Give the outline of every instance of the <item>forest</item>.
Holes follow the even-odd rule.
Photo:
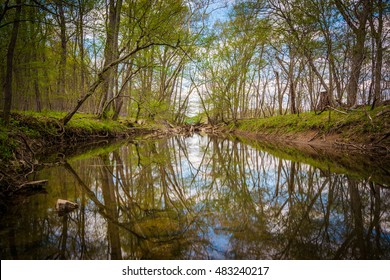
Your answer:
[[[389,46],[390,18],[388,1],[381,0],[0,0],[0,210],[0,259],[236,259],[390,259],[390,55]],[[358,262],[356,271],[373,272]]]
[[[211,123],[227,123],[249,118],[257,118],[322,110],[326,108],[354,109],[360,106],[376,107],[390,98],[389,81],[389,6],[384,0],[250,0],[246,1],[180,0],[4,0],[0,7],[0,65],[2,122],[8,125],[11,111],[57,111],[66,112],[61,120],[65,126],[76,112],[92,114],[101,119],[116,119],[123,117],[132,119],[165,120],[179,125],[191,119]]]

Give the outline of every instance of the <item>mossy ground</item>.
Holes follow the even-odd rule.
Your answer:
[[[97,139],[117,138],[121,138],[139,133],[142,134],[145,129],[134,124],[126,120],[115,121],[108,119],[98,119],[93,115],[77,113],[73,118],[65,127],[61,123],[61,118],[65,116],[65,112],[44,111],[40,113],[34,112],[12,112],[9,126],[4,126],[0,119],[0,165],[5,171],[5,166],[33,160],[32,158],[43,150],[62,145],[67,145],[84,141],[93,141]]]
[[[66,127],[69,130],[75,129],[76,130],[83,130],[89,133],[107,132],[116,133],[125,131],[128,127],[118,121],[114,121],[110,119],[97,119],[94,115],[90,114],[86,114],[76,113]],[[33,112],[24,112],[20,115],[28,116],[36,119],[37,121],[42,123],[55,122],[59,125],[61,120],[67,113],[63,112],[45,111],[41,113]]]
[[[361,108],[343,113],[333,110],[326,111],[319,114],[312,112],[284,115],[260,119],[254,119],[242,120],[238,122],[236,129],[243,132],[249,132],[263,134],[273,134],[278,136],[300,134],[300,135],[311,132],[315,132],[319,135],[336,135],[341,141],[365,144],[377,141],[387,143],[390,130],[390,125],[389,121],[390,110],[390,106],[382,106],[372,110],[369,108]]]

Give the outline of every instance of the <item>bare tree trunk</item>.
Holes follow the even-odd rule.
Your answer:
[[[134,50],[133,50],[127,54],[115,60],[106,66],[98,73],[97,78],[90,86],[86,93],[79,99],[75,107],[61,120],[63,124],[64,125],[65,125],[71,120],[73,116],[88,98],[93,95],[96,89],[104,80],[104,74],[111,69],[111,68],[128,59],[136,53],[144,49],[146,49],[156,44],[154,43],[150,43],[142,46],[136,46]]]
[[[376,47],[375,68],[373,69],[374,73],[373,73],[375,78],[374,83],[374,97],[372,105],[373,110],[377,104],[381,101],[381,81],[382,75],[383,53],[382,35],[383,27],[383,16],[384,4],[382,0],[378,0],[378,17],[377,30],[375,30],[375,26],[373,17],[374,11],[373,7],[372,10],[370,20],[370,24],[371,30],[375,40]]]
[[[277,88],[278,104],[279,111],[279,115],[283,115],[283,96],[282,91],[280,85],[279,72],[275,71],[274,71],[276,79]]]
[[[84,58],[85,60],[84,43],[84,25],[83,21],[84,17],[84,3],[82,0],[78,0],[79,10],[79,37],[80,35],[79,41],[80,61],[81,61],[80,70],[80,77],[81,79],[80,84],[81,92],[84,92],[85,88],[85,84],[86,68]]]
[[[41,93],[38,82],[39,80],[38,67],[34,66],[33,68],[32,66],[32,76],[35,95],[35,100],[36,110],[37,112],[41,112],[42,108]],[[31,36],[32,48],[31,47],[32,57],[33,61],[36,62],[38,61],[38,51],[39,41],[37,44],[34,40],[35,29],[34,32],[31,32]],[[34,14],[37,10],[36,9],[32,10],[31,8],[31,12],[30,14],[31,18],[34,18]]]
[[[13,26],[10,42],[8,46],[7,55],[7,59],[6,76],[4,88],[5,88],[5,93],[3,115],[4,124],[7,125],[9,124],[10,113],[12,105],[12,91],[13,69],[13,64],[14,52],[16,44],[19,28],[19,24],[21,12],[22,4],[21,0],[16,1],[17,6],[16,8]]]
[[[109,7],[109,14],[107,32],[107,36],[104,54],[105,61],[104,65],[106,66],[118,58],[118,42],[120,19],[120,13],[122,5],[122,0],[110,0]],[[114,87],[115,77],[117,70],[117,65],[115,65],[104,74],[104,80],[102,86],[103,93],[102,98],[100,102],[98,116],[102,118],[105,114],[106,103],[109,99],[110,101],[114,95]]]
[[[64,9],[62,1],[58,1],[59,15],[60,32],[61,42],[61,53],[59,69],[59,81],[58,94],[60,98],[60,108],[62,111],[65,107],[65,95],[66,75],[67,53],[66,29],[66,25],[65,18]]]
[[[290,47],[289,50],[289,57],[288,72],[289,86],[290,106],[290,110],[291,114],[295,114],[297,113],[296,104],[296,97],[295,84],[294,73],[295,55]]]
[[[357,104],[357,95],[358,91],[359,79],[362,67],[363,61],[365,57],[364,49],[364,45],[366,32],[364,31],[359,32],[356,37],[356,43],[352,50],[351,73],[349,82],[347,86],[347,104],[350,108]]]
[[[360,75],[364,59],[365,59],[366,51],[364,47],[367,30],[366,29],[366,25],[370,11],[370,0],[364,0],[360,1],[353,5],[353,13],[347,9],[352,9],[352,8],[348,8],[342,0],[335,0],[335,5],[342,15],[344,19],[353,32],[355,36],[355,43],[352,48],[351,59],[351,65],[350,78],[348,82],[347,89],[347,105],[350,107],[354,107],[357,103],[357,97],[359,82]],[[356,19],[352,17],[351,14],[355,15]]]
[[[41,112],[42,111],[41,94],[39,89],[38,78],[38,72],[35,68],[34,73],[35,77],[34,82],[34,86],[36,106],[36,110],[37,112]]]

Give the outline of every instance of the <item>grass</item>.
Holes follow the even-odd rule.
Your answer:
[[[369,108],[361,108],[357,110],[350,111],[346,114],[338,112],[333,110],[324,112],[318,115],[313,112],[270,117],[261,119],[252,119],[240,120],[237,125],[237,130],[259,133],[274,133],[278,135],[299,133],[303,133],[311,131],[317,131],[324,134],[331,133],[336,133],[340,135],[342,139],[349,141],[362,142],[368,142],[374,139],[387,139],[390,130],[390,126],[388,120],[389,110],[389,106],[383,106],[371,111]],[[0,121],[0,155],[2,162],[11,159],[18,144],[14,136],[20,134],[29,139],[49,139],[60,136],[63,130],[60,120],[65,116],[66,112],[44,111],[39,113],[28,111],[26,112],[13,112],[9,126],[5,127]],[[125,134],[134,123],[127,120],[115,121],[108,119],[97,119],[93,114],[86,114],[76,113],[71,121],[67,124],[66,129],[67,133],[86,136],[91,135],[110,135]],[[158,123],[149,123],[142,127],[145,129],[158,127]]]
[[[89,132],[98,131],[103,131],[112,132],[116,133],[121,132],[127,129],[127,127],[119,122],[111,120],[103,120],[97,119],[92,116],[80,115],[75,115],[71,121],[66,125],[70,128],[81,129]]]
[[[107,132],[118,133],[123,131],[127,129],[125,125],[119,122],[108,119],[97,119],[93,114],[88,114],[76,113],[71,120],[67,125],[67,129],[71,129],[82,130],[88,133],[99,132]],[[61,119],[66,115],[66,112],[46,111],[40,113],[28,111],[29,112],[23,112],[23,115],[29,116],[37,119],[43,122],[47,122],[51,120],[59,123]]]
[[[61,123],[61,118],[65,116],[66,112],[60,112],[46,111],[38,113],[29,111],[23,112],[12,111],[10,122],[8,126],[4,126],[0,118],[0,163],[6,164],[13,159],[15,152],[26,149],[28,145],[32,145],[32,141],[41,142],[43,146],[63,142],[64,138],[66,143],[71,136],[72,140],[79,139],[91,139],[95,136],[99,137],[104,136],[112,136],[125,135],[129,131],[129,127],[121,122],[110,120],[101,120],[90,114],[75,114],[74,118],[66,125],[64,134],[64,129]]]
[[[311,131],[318,131],[324,133],[339,133],[343,138],[358,137],[365,138],[369,134],[374,134],[381,133],[389,129],[389,125],[385,115],[377,117],[379,113],[387,108],[379,107],[374,110],[369,110],[369,108],[361,108],[357,110],[350,111],[345,114],[337,111],[330,110],[317,115],[313,112],[309,112],[298,114],[283,115],[260,119],[254,119],[242,120],[238,122],[238,130],[257,132],[261,133],[265,132],[282,134],[289,133],[299,133]]]

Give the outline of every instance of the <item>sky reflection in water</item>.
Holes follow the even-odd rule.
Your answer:
[[[179,137],[156,140],[140,140],[91,152],[69,159],[66,164],[41,170],[33,179],[49,179],[47,194],[34,195],[15,203],[15,207],[6,216],[1,218],[1,259],[279,259],[390,259],[390,193],[386,179],[371,181],[363,175],[358,177],[355,172],[334,173],[331,166],[325,164],[315,167],[301,162],[284,159],[237,141],[195,135],[189,138]],[[53,207],[58,198],[67,199],[79,203],[79,209],[60,217]]]

